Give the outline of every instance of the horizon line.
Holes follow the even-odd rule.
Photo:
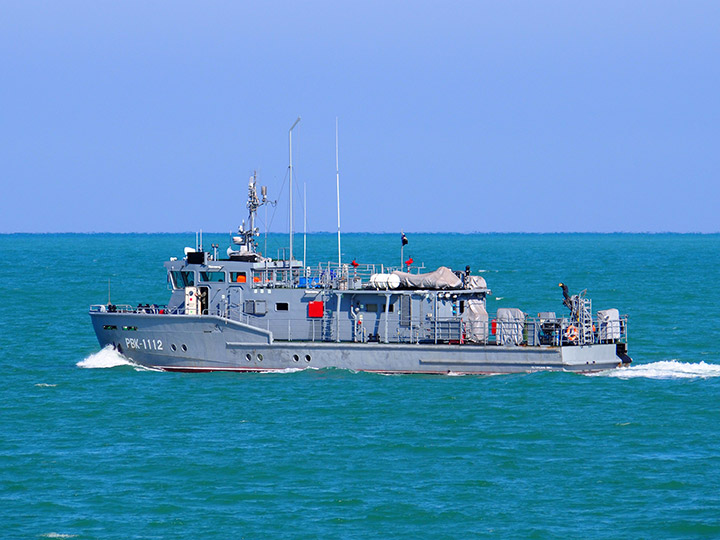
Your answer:
[[[636,234],[641,235],[661,235],[665,234],[680,235],[718,235],[720,231],[709,232],[695,231],[687,231],[683,232],[667,230],[669,231],[469,231],[465,232],[449,231],[405,231],[405,234],[430,235],[471,235],[494,234],[521,234],[536,235],[587,234],[610,235]],[[124,232],[102,231],[56,231],[34,232],[26,231],[0,232],[1,236],[24,235],[98,235],[102,234],[111,235],[181,235],[185,234],[194,235],[197,231],[128,231]],[[385,235],[400,234],[400,231],[381,231],[377,232],[367,231],[348,231],[341,234]],[[202,231],[203,235],[214,235],[227,234],[231,236],[237,233],[224,231]],[[338,231],[308,231],[307,234],[320,235],[336,235]],[[289,232],[267,232],[271,235],[286,236]],[[295,237],[304,234],[296,232]]]

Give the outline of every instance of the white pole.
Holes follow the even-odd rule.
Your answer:
[[[290,244],[289,247],[290,255],[289,259],[290,263],[291,275],[292,276],[293,243],[293,196],[292,173],[292,131],[301,119],[299,116],[289,130],[289,189],[290,193],[289,206],[289,219],[290,223],[289,230],[289,240]]]
[[[337,202],[337,233],[338,255],[338,265],[340,270],[341,264],[341,254],[340,221],[340,204],[339,181],[339,171],[338,148],[338,119],[336,116],[336,180]]]
[[[306,183],[304,180],[303,185],[303,198],[304,220],[303,247],[303,264],[307,267],[306,250],[307,220],[306,195]]]

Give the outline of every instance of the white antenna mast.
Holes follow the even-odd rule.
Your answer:
[[[306,195],[306,183],[307,182],[303,181],[303,199],[304,221],[303,246],[303,263],[306,267],[307,265],[306,253],[306,249],[307,241],[306,243],[307,229],[307,218]]]
[[[289,130],[289,192],[290,196],[289,205],[289,218],[290,224],[289,229],[289,243],[290,241],[289,249],[290,253],[289,254],[290,268],[292,271],[293,247],[293,200],[292,167],[292,131],[300,121],[300,117],[299,116]]]
[[[340,227],[340,203],[339,180],[339,171],[338,148],[338,119],[336,116],[336,177],[337,199],[337,225],[338,261],[338,266],[341,267],[341,250]]]
[[[263,252],[267,257],[267,248],[268,230],[269,226],[268,225],[268,205],[266,205],[265,208],[265,227],[264,244],[264,248]],[[263,191],[263,195],[264,199],[266,197],[267,189],[264,185],[262,189]]]

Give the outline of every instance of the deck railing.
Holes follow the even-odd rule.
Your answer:
[[[474,344],[510,346],[564,346],[627,342],[628,318],[626,314],[615,320],[607,322],[593,317],[591,329],[586,330],[577,322],[567,317],[548,318],[527,317],[523,320],[502,320],[490,315],[487,321],[469,321],[461,316],[444,318],[413,318],[401,321],[398,314],[382,314],[378,317],[352,318],[344,311],[338,319],[333,312],[327,311],[323,318],[272,318],[265,315],[256,316],[243,313],[231,318],[225,310],[211,311],[204,310],[203,315],[210,315],[240,322],[272,332],[273,338],[279,341],[325,341],[360,342]],[[92,305],[90,312],[117,313],[139,313],[149,315],[186,315],[183,308],[169,308],[165,305],[140,305],[136,307],[125,304],[113,305]]]
[[[343,290],[356,290],[362,288],[363,284],[367,284],[373,274],[391,273],[396,270],[404,270],[413,273],[419,273],[425,269],[424,265],[414,266],[405,269],[398,267],[379,264],[360,264],[329,262],[324,262],[312,266],[288,268],[258,268],[254,270],[253,287],[258,288],[272,287],[277,288],[317,288]]]

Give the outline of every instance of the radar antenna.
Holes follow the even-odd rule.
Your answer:
[[[261,186],[261,197],[258,197],[257,188],[257,173],[255,170],[253,174],[250,178],[248,186],[248,200],[246,205],[249,213],[248,219],[249,227],[245,229],[245,220],[238,229],[239,236],[233,238],[234,243],[241,246],[241,253],[257,253],[257,244],[255,237],[260,236],[260,231],[255,225],[255,221],[258,208],[268,203],[266,186]]]

